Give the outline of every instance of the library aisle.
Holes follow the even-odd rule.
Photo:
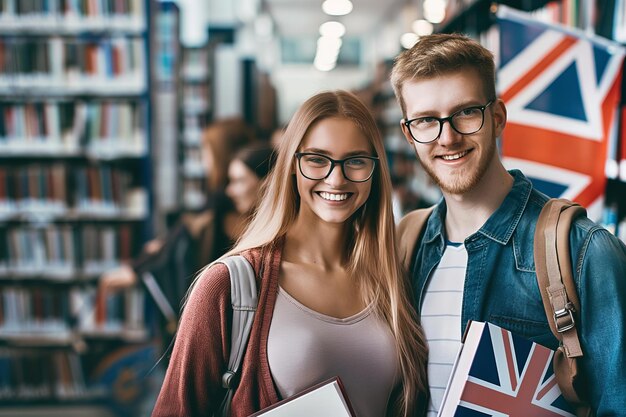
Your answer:
[[[604,102],[605,117],[590,111],[590,125],[581,123],[565,135],[588,135],[597,145],[581,164],[532,158],[522,140],[503,137],[502,150],[512,165],[530,171],[542,164],[533,180],[541,191],[581,201],[594,219],[626,241],[626,84],[623,73],[623,48],[626,43],[626,0],[491,1],[479,0],[362,0],[327,0],[324,7],[351,5],[343,11],[323,11],[321,0],[158,1],[154,0],[0,0],[0,416],[149,417],[167,365],[167,348],[174,335],[180,302],[192,277],[206,263],[197,244],[207,224],[206,210],[225,205],[216,189],[226,183],[221,168],[245,137],[220,144],[206,132],[219,121],[239,120],[256,142],[276,141],[296,107],[317,91],[340,88],[353,91],[371,108],[384,138],[394,187],[394,215],[398,218],[412,209],[434,205],[442,194],[418,163],[400,128],[401,112],[388,79],[394,56],[430,32],[462,32],[477,39],[494,52],[501,70],[498,88],[509,109],[511,132],[531,118],[537,131],[560,130],[559,117],[586,117],[561,110],[561,100],[522,94],[525,102],[515,96],[524,86],[510,82],[521,60],[515,56],[524,48],[509,31],[525,24],[589,43],[588,63],[575,62],[543,87],[580,91],[580,108],[589,110]],[[115,270],[130,283],[117,291],[103,291],[102,276]],[[148,270],[165,296],[159,300],[142,279]],[[537,112],[550,113],[552,104],[560,109],[555,119],[536,118]],[[223,250],[232,242],[223,230],[216,244]],[[591,90],[603,96],[592,105],[587,102]],[[576,79],[574,90],[558,83]]]

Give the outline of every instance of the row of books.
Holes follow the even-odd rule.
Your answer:
[[[92,277],[119,266],[121,262],[129,261],[133,253],[134,243],[132,225],[124,224],[115,227],[86,224],[80,227],[74,227],[67,225],[51,225],[45,228],[27,227],[13,227],[0,230],[0,277],[24,278],[39,277],[58,280],[70,280],[78,277]]]
[[[94,286],[86,287],[75,287],[68,291],[57,287],[17,287],[5,286],[0,289],[0,340],[26,345],[36,345],[67,346],[73,344],[77,337],[112,337],[143,341],[147,335],[144,323],[145,293],[136,287],[119,292],[104,294]]]
[[[0,149],[1,153],[36,155],[41,154],[66,155],[77,155],[83,153],[91,157],[102,158],[133,156],[143,156],[146,152],[145,107],[138,101],[105,100],[103,101],[48,101],[42,102],[0,103]]]
[[[55,334],[58,340],[67,340],[69,335],[71,315],[70,301],[66,291],[56,287],[25,288],[13,287],[1,287],[0,292],[0,337],[18,334]]]
[[[145,304],[145,293],[139,288],[128,289],[122,292],[104,294],[95,287],[90,287],[83,289],[74,288],[71,293],[73,305],[79,308],[77,328],[81,335],[90,336],[104,336],[123,337],[127,339],[143,340],[147,335],[144,322]]]
[[[0,213],[7,214],[17,210],[28,211],[37,201],[42,206],[47,205],[46,209],[52,213],[62,213],[66,211],[68,197],[67,188],[67,166],[60,163],[56,163],[48,165],[41,165],[37,164],[13,167],[0,167]]]
[[[38,13],[19,15],[5,13],[0,15],[0,34],[32,33],[43,34],[61,34],[68,35],[99,32],[124,33],[140,34],[146,30],[145,24],[141,17],[133,14],[117,14],[94,16],[63,13],[65,14],[48,14]]]
[[[49,33],[76,33],[108,31],[135,33],[140,33],[146,29],[144,18],[144,1],[138,0],[0,0],[0,33],[40,32]]]
[[[93,16],[94,15],[103,15],[116,14],[118,15],[131,14],[140,16],[144,14],[144,6],[143,1],[139,0],[0,0],[0,14],[8,14],[20,16],[36,14],[41,14],[45,15],[52,14],[70,15],[73,14]]]
[[[95,399],[103,396],[103,391],[94,387],[88,388],[84,376],[84,368],[80,357],[76,352],[59,350],[46,352],[28,350],[24,351],[4,348],[0,352],[0,400],[31,400],[52,398],[62,400],[85,399]]]
[[[73,15],[92,16],[115,15],[126,15],[130,14],[140,16],[144,15],[144,6],[143,1],[139,0],[0,0],[0,15],[13,15],[19,17],[34,15]]]
[[[184,92],[183,101],[183,109],[186,114],[197,114],[205,113],[209,108],[209,87],[205,84],[188,84],[183,87]]]
[[[532,12],[532,16],[539,20],[549,22],[558,22],[570,27],[585,28],[587,24],[591,22],[595,2],[574,0],[549,1],[544,7]]]
[[[142,37],[122,36],[117,35],[112,37],[91,37],[87,38],[75,37],[70,38],[57,36],[47,37],[0,37],[0,91],[7,90],[11,91],[16,88],[27,88],[66,89],[70,92],[75,91],[105,91],[128,94],[144,92],[146,85],[146,70],[144,45]]]
[[[183,50],[182,75],[184,82],[208,82],[207,78],[210,76],[209,55],[209,48],[196,48],[188,47]]]
[[[0,219],[9,219],[16,216],[38,214],[53,218],[64,217],[70,218],[79,217],[100,217],[123,216],[129,218],[143,218],[147,211],[147,200],[144,189],[132,185],[131,172],[104,164],[95,166],[71,166],[58,162],[50,164],[41,164],[19,165],[12,167],[0,167]]]
[[[184,177],[199,178],[204,177],[206,174],[202,158],[202,152],[199,147],[192,146],[188,146],[183,149],[184,156],[183,169],[183,173]]]
[[[202,177],[185,177],[183,180],[183,202],[184,206],[190,209],[198,209],[205,205],[206,201],[206,191],[205,179]]]
[[[196,115],[190,114],[184,115],[183,122],[182,140],[185,145],[192,146],[199,146],[201,142],[202,136],[202,130],[204,129],[205,125],[201,119],[201,118]]]
[[[197,47],[182,47],[180,79],[182,85],[181,91],[182,106],[180,139],[181,151],[180,172],[182,179],[181,190],[183,206],[188,209],[196,209],[201,207],[206,203],[205,182],[206,171],[203,165],[201,148],[202,132],[206,128],[212,109],[212,95],[210,85],[212,48],[208,45]]]

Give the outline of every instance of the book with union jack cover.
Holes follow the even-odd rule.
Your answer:
[[[483,417],[490,416],[499,417],[510,416],[559,417],[563,416],[575,417],[575,411],[562,396],[553,372],[552,361],[554,351],[490,323],[471,321],[464,335],[464,340],[454,365],[442,403],[438,417]]]

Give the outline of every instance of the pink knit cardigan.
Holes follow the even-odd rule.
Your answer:
[[[219,406],[223,398],[224,391],[221,385],[221,377],[226,368],[230,350],[230,323],[232,315],[230,300],[230,281],[227,267],[222,264],[217,264],[203,272],[189,298],[181,319],[169,366],[151,417],[175,416],[180,417],[211,416]],[[273,383],[267,358],[267,345],[269,330],[278,290],[278,278],[282,247],[282,241],[270,248],[250,250],[242,253],[251,263],[256,273],[259,293],[259,303],[253,324],[247,349],[243,359],[240,383],[233,397],[231,415],[235,417],[245,417],[278,401],[279,397]]]

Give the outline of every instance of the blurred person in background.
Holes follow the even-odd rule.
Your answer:
[[[174,311],[178,309],[194,275],[201,267],[218,258],[233,245],[243,228],[256,199],[260,184],[269,171],[273,159],[271,146],[255,141],[245,123],[237,119],[227,119],[210,125],[203,134],[202,149],[204,166],[207,174],[207,204],[200,211],[184,213],[165,236],[146,243],[142,252],[132,263],[107,272],[101,276],[99,284],[102,294],[136,285],[140,275],[147,271],[152,273]],[[165,329],[166,339],[170,338],[174,330],[170,323],[170,328]]]
[[[256,144],[244,148],[237,153],[229,165],[228,170],[228,184],[225,191],[227,196],[232,202],[237,212],[247,217],[251,214],[258,198],[262,183],[273,165],[275,157],[274,148],[268,144]]]

